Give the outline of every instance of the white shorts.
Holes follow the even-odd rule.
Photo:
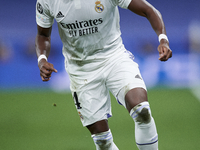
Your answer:
[[[111,103],[110,98],[109,91],[115,96],[119,103],[126,107],[124,98],[126,93],[130,90],[138,87],[146,89],[145,84],[141,76],[138,66],[138,64],[133,61],[133,57],[131,57],[130,52],[124,51],[122,55],[116,57],[105,61],[103,65],[98,66],[95,70],[89,72],[87,71],[83,71],[83,74],[87,74],[87,79],[85,75],[83,79],[81,75],[80,76],[76,75],[76,76],[69,75],[71,83],[70,87],[74,100],[77,110],[82,122],[83,126],[89,125],[101,120],[107,119],[112,116],[111,109]],[[96,64],[90,63],[91,67]]]

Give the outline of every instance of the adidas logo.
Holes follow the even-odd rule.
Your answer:
[[[64,16],[60,10],[59,12],[56,17],[56,18],[60,18],[64,17]]]
[[[140,79],[142,80],[142,79],[138,74],[134,77]]]

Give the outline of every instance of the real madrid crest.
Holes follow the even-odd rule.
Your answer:
[[[103,12],[104,8],[104,6],[102,5],[100,0],[97,0],[95,3],[95,11],[99,13]]]
[[[82,112],[78,112],[79,115],[82,121],[84,119],[81,113]]]

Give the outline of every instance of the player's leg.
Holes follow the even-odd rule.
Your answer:
[[[82,123],[91,133],[97,150],[118,150],[118,149],[114,143],[113,140],[112,134],[109,128],[107,120],[112,115],[111,112],[111,105],[109,91],[107,88],[102,74],[98,74],[94,77],[96,78],[88,77],[87,82],[85,82],[85,79],[83,80],[78,79],[74,80],[74,78],[71,83],[71,89],[75,104]]]
[[[153,119],[151,113],[147,97],[146,87],[139,70],[138,66],[139,65],[132,60],[133,57],[130,52],[126,51],[117,60],[117,61],[114,65],[112,72],[110,72],[107,79],[107,83],[108,87],[111,91],[116,97],[119,103],[123,105],[126,109],[127,108],[135,123],[135,137],[137,145],[140,150],[157,150],[157,133],[155,124]]]
[[[125,99],[126,107],[129,112],[135,123],[135,137],[136,143],[139,149],[140,150],[158,150],[158,137],[156,128],[154,120],[151,114],[151,112],[149,104],[147,98],[147,93],[145,89],[141,88],[134,88],[127,92],[126,96],[125,94]]]
[[[103,120],[99,121],[93,124],[87,126],[88,130],[91,132],[92,136],[93,139],[97,150],[118,150],[118,148],[117,147],[113,141],[112,133],[111,132],[108,125],[108,121],[106,120]]]
[[[98,121],[97,122],[90,125],[86,126],[92,135],[95,134],[102,133],[100,132],[105,132],[109,130],[108,122],[105,118],[104,120]]]

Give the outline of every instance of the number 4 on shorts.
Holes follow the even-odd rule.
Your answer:
[[[77,105],[77,109],[82,109],[82,106],[81,108],[80,104],[78,100],[78,97],[76,92],[74,92],[73,99],[74,97],[75,105]]]

